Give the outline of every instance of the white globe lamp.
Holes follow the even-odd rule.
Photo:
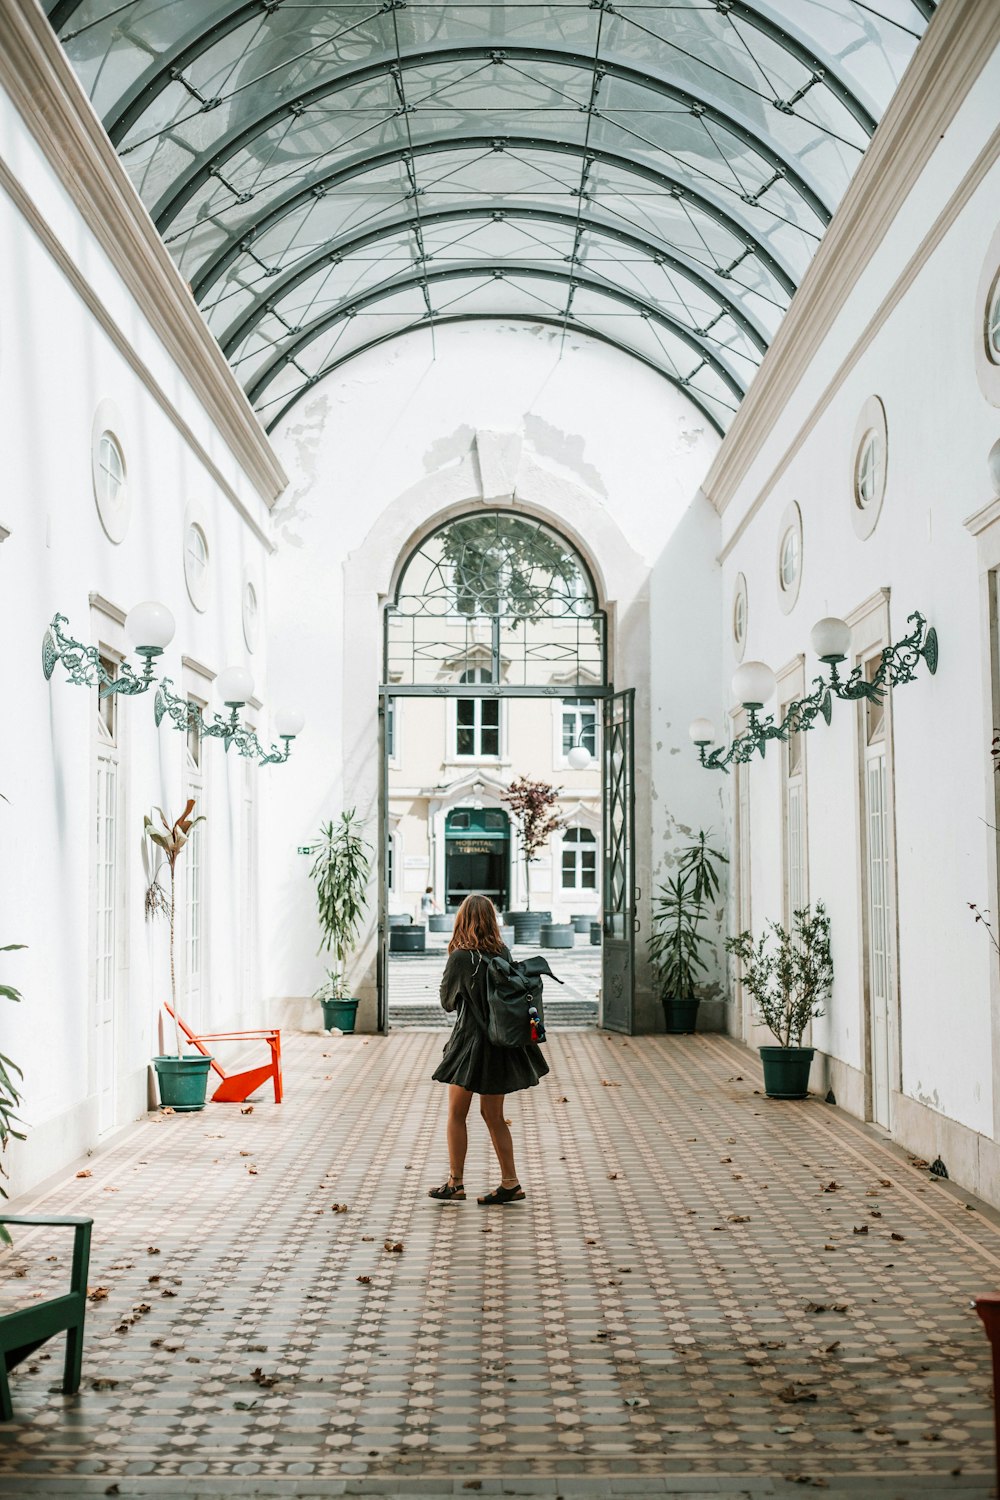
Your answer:
[[[742,664],[737,670],[732,679],[732,691],[738,702],[748,709],[759,709],[772,697],[776,690],[776,680],[774,672],[767,664],[759,661],[750,661]]]
[[[567,762],[570,768],[575,771],[582,771],[590,768],[593,758],[588,748],[582,744],[576,744],[569,751],[567,755]]]
[[[824,663],[833,664],[845,660],[849,653],[851,640],[851,630],[845,621],[837,617],[824,617],[815,624],[810,634],[811,645],[816,654]]]
[[[694,720],[689,727],[689,736],[696,746],[709,745],[716,743],[716,732],[714,724],[706,718],[702,717]]]
[[[165,605],[155,601],[145,601],[134,606],[126,615],[125,624],[126,633],[137,650],[143,654],[160,654],[171,642],[175,633],[175,622],[173,614]]]
[[[215,682],[216,692],[221,701],[229,707],[239,707],[249,701],[253,692],[253,679],[251,674],[246,668],[239,666],[230,666],[220,672]]]
[[[302,731],[305,721],[304,714],[296,710],[283,708],[275,711],[273,718],[274,731],[281,738],[294,738]]]

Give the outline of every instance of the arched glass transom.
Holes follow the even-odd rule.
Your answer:
[[[685,391],[714,427],[725,431],[933,13],[935,0],[613,0],[518,0],[437,4],[398,0],[367,6],[332,0],[45,0],[47,13],[127,169],[254,405],[269,429],[320,379],[360,353],[398,335],[471,318],[527,322],[621,347]]]
[[[403,569],[394,600],[386,611],[385,680],[390,684],[468,694],[468,684],[487,684],[484,693],[528,689],[563,696],[571,689],[605,686],[605,621],[588,568],[572,544],[544,523],[513,511],[489,510],[459,517],[434,531],[411,555]]]

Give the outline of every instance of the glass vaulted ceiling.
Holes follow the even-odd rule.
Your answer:
[[[604,0],[348,4],[317,0],[48,0],[48,15],[174,258],[265,425],[270,429],[306,390],[355,354],[402,333],[472,317],[526,321],[547,326],[554,340],[583,332],[623,348],[684,389],[716,428],[725,431],[933,11],[933,0],[693,0],[619,4]]]

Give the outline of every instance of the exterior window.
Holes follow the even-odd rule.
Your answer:
[[[94,497],[100,521],[107,538],[114,544],[120,544],[127,534],[131,509],[127,467],[121,442],[116,434],[121,428],[121,415],[114,403],[108,400],[101,400],[95,413],[91,433],[91,473]]]
[[[782,613],[789,614],[797,602],[801,583],[803,551],[803,531],[801,511],[797,503],[793,501],[785,508],[778,534],[779,538],[777,561],[778,600]]]
[[[395,758],[396,705],[394,698],[387,698],[385,708],[385,749],[386,757],[390,760]]]
[[[561,748],[563,757],[567,756],[574,746],[581,745],[588,750],[592,757],[596,755],[596,707],[592,701],[577,698],[564,700],[562,710]]]
[[[562,840],[562,889],[567,890],[597,890],[597,844],[594,834],[588,829],[581,827],[572,827],[564,832]]]
[[[187,588],[192,604],[202,613],[207,608],[209,589],[209,549],[205,532],[199,524],[192,522],[186,526],[184,546],[184,573]]]
[[[500,699],[469,698],[456,700],[456,756],[478,758],[500,756]],[[492,673],[487,668],[475,668],[462,673],[459,680],[464,683],[488,683],[493,681]]]
[[[100,494],[99,503],[102,507],[106,506],[113,510],[120,509],[124,502],[126,475],[123,455],[117,440],[111,432],[105,431],[100,438],[98,452],[98,483]]]
[[[456,810],[450,814],[448,821],[448,825],[451,829],[462,830],[466,830],[471,828],[471,813],[467,810]]]
[[[386,886],[389,891],[394,889],[395,842],[393,836],[390,834],[387,841],[386,850]]]
[[[99,725],[99,730],[103,732],[103,737],[111,744],[115,744],[117,737],[117,694],[111,693],[102,696],[99,686],[95,691],[97,698],[97,710]],[[109,677],[113,679],[118,676],[118,663],[113,659],[102,654],[100,659],[102,667]]]
[[[202,739],[200,721],[197,715],[189,712],[186,740],[189,767],[200,770],[202,753]],[[188,702],[190,710],[196,710],[199,706],[196,699],[189,698]]]
[[[878,396],[872,394],[863,404],[856,424],[853,442],[853,458],[851,519],[855,535],[864,540],[873,533],[878,522],[885,496],[887,483],[889,443],[886,413],[882,402]]]

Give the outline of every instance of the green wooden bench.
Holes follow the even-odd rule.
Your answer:
[[[76,1394],[80,1384],[92,1221],[89,1217],[16,1216],[0,1213],[0,1223],[10,1225],[73,1227],[74,1231],[73,1257],[69,1293],[0,1316],[0,1421],[11,1421],[13,1414],[8,1378],[9,1372],[51,1338],[62,1332],[68,1333],[62,1390],[64,1394]]]

